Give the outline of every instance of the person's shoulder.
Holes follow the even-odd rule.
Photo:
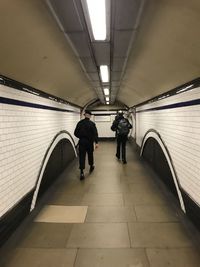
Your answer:
[[[88,122],[90,126],[91,127],[96,127],[96,125],[93,121],[89,120]]]
[[[76,124],[78,125],[82,125],[80,124],[84,123],[84,119],[82,119]]]
[[[92,121],[91,120],[89,121],[91,125],[95,126],[96,124]]]

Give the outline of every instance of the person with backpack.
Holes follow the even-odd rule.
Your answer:
[[[117,116],[115,118],[111,127],[111,130],[116,132],[117,145],[117,149],[116,156],[118,160],[122,159],[123,164],[125,164],[127,163],[126,158],[126,144],[128,137],[129,132],[132,127],[132,126],[128,120],[129,119],[124,118],[123,112],[121,111],[119,111]]]

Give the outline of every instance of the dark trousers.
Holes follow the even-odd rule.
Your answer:
[[[85,139],[79,141],[79,168],[80,170],[84,170],[85,168],[85,164],[86,152],[88,156],[88,164],[91,166],[93,166],[94,162],[93,153],[94,149],[93,142],[91,142]]]
[[[120,158],[124,161],[126,161],[126,148],[127,136],[125,135],[126,136],[120,135],[118,135],[117,138],[117,150],[116,155],[120,160]]]

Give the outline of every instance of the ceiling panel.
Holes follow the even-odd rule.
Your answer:
[[[99,76],[97,72],[87,72],[88,76],[90,77],[92,81],[97,81],[98,83],[99,79]]]
[[[132,38],[133,31],[128,31],[129,30],[125,31],[114,31],[114,57],[126,57],[128,48],[129,47],[129,43],[131,40],[131,36]]]
[[[114,27],[118,30],[130,29],[134,29],[135,23],[137,16],[138,11],[141,3],[141,0],[115,0],[115,23]]]
[[[73,1],[59,0],[60,1],[55,0],[51,0],[48,2],[50,2],[53,8],[63,27],[65,32],[80,31],[84,30],[83,29],[80,19]]]
[[[112,81],[111,83],[112,87],[118,86],[117,87],[121,86],[120,85],[120,82],[118,81]]]
[[[86,33],[82,32],[72,32],[67,34],[70,39],[72,43],[79,55],[79,57],[89,57],[91,56],[90,49],[88,45],[88,39]]]
[[[119,72],[111,72],[112,81],[120,81],[121,75],[123,73]]]
[[[122,71],[124,65],[125,59],[124,57],[114,57],[113,60],[112,71]]]
[[[110,43],[106,42],[94,42],[93,44],[92,42],[93,49],[94,47],[94,52],[97,63],[98,66],[103,65],[110,65]]]
[[[94,87],[100,87],[100,82],[98,81],[91,81],[91,85]]]
[[[80,57],[80,61],[81,60],[83,64],[85,69],[86,69],[86,72],[94,72],[96,71],[96,67],[91,57]]]

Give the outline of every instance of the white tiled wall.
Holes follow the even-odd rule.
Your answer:
[[[73,136],[74,129],[80,118],[80,112],[79,108],[68,105],[58,103],[54,101],[8,87],[0,84],[0,96],[36,104],[44,105],[69,110],[76,112],[64,112],[47,110],[6,104],[0,104],[0,217],[4,214],[35,186],[36,180],[38,176],[42,161],[47,150],[56,134],[63,130],[68,131],[73,137],[76,144],[78,140]]]
[[[116,133],[111,130],[111,128],[113,121],[114,121],[117,114],[117,111],[111,111],[113,110],[107,111],[95,111],[97,110],[93,111],[92,112],[93,115],[91,119],[95,122],[98,132],[100,138],[114,138],[116,134]],[[130,135],[134,137],[135,135],[135,126],[133,125],[133,130],[130,131]],[[132,124],[136,124],[135,123],[134,115],[133,117],[131,114],[132,118],[129,118],[130,123]],[[95,114],[101,115],[99,116],[95,116]],[[126,118],[126,114],[125,112],[125,116]],[[102,120],[102,121],[99,120],[103,119]],[[105,117],[105,121],[104,119]],[[133,118],[133,122],[132,120]]]
[[[131,134],[131,138],[132,136],[135,140],[136,136],[136,115],[134,109],[133,112],[131,114],[131,121],[130,121],[132,125]]]
[[[189,106],[162,110],[137,113],[136,118],[136,141],[139,146],[141,146],[142,140],[146,132],[151,129],[155,130],[160,134],[162,139],[167,147],[171,156],[179,181],[181,186],[198,205],[200,205],[200,105],[195,105],[193,106]],[[195,88],[195,89],[177,94],[173,96],[158,101],[153,103],[144,105],[137,108],[137,111],[168,105],[181,102],[184,102],[196,99],[200,99],[200,88]]]
[[[114,120],[116,115],[110,115],[117,112],[109,111],[94,111],[92,112],[94,115],[93,114],[92,119],[95,123],[97,128],[99,137],[102,138],[110,138],[115,137],[115,131],[114,133],[111,129],[111,126]],[[104,114],[105,115],[99,116],[95,116],[95,114],[99,114],[98,115]],[[105,119],[104,121],[103,119],[104,117]],[[101,120],[102,118],[102,121],[99,120]]]

